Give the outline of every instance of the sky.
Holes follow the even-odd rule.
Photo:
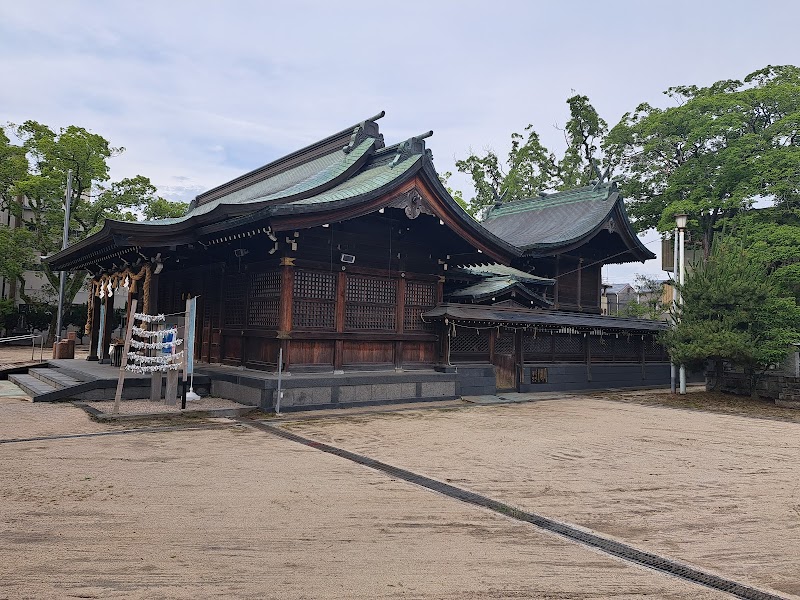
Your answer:
[[[450,184],[471,198],[470,179],[456,172],[455,160],[490,148],[505,156],[511,133],[532,124],[548,147],[560,154],[565,143],[558,127],[568,119],[567,97],[584,93],[611,127],[643,101],[666,108],[672,101],[662,94],[670,86],[739,78],[769,64],[800,64],[796,27],[800,19],[798,0],[540,1],[406,0],[402,2],[331,1],[120,1],[29,1],[0,3],[0,124],[37,120],[55,129],[78,124],[126,149],[110,161],[112,180],[145,174],[169,200],[188,201],[197,194],[385,110],[387,115],[378,123],[388,145],[432,129],[435,135],[427,141],[438,172],[454,171]],[[604,278],[611,283],[633,281],[635,274],[664,278],[658,259],[649,262],[605,267]],[[651,250],[659,252],[659,235],[653,232],[641,236]]]

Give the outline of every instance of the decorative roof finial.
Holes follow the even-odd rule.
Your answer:
[[[424,139],[425,139],[433,135],[433,131],[432,130],[417,136],[412,137],[398,145],[397,153],[389,168],[393,168],[398,164],[410,156],[418,154],[424,154],[426,149]]]
[[[345,154],[349,154],[353,150],[367,138],[375,138],[375,149],[379,149],[385,147],[383,135],[379,133],[379,128],[376,121],[385,115],[385,111],[381,111],[380,113],[360,123],[354,127],[350,140],[346,146],[342,149]]]

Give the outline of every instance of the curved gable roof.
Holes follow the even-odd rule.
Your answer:
[[[492,207],[482,224],[491,232],[517,247],[526,255],[539,255],[551,253],[589,240],[616,215],[614,226],[629,248],[633,260],[644,260],[656,257],[640,241],[633,230],[627,217],[622,199],[615,183],[600,183],[593,185],[511,202]]]

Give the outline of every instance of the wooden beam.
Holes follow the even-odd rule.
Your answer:
[[[336,298],[335,311],[335,328],[337,333],[344,333],[347,276],[346,272],[340,271],[337,276]],[[343,356],[344,344],[343,339],[336,339],[334,343],[334,371],[341,371],[343,368]]]
[[[86,360],[91,361],[97,361],[101,359],[97,354],[97,348],[99,340],[100,318],[100,313],[101,299],[94,292],[95,288],[93,284],[90,284],[90,295],[89,302],[92,302],[92,320],[90,326],[90,345],[89,354]]]

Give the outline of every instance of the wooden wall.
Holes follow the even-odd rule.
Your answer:
[[[265,370],[275,370],[281,348],[285,368],[301,371],[316,371],[432,367],[438,360],[438,345],[433,326],[423,322],[420,314],[436,305],[442,286],[436,249],[429,231],[419,231],[390,222],[364,223],[358,220],[321,227],[288,234],[298,247],[274,259],[265,252],[264,238],[260,247],[251,243],[245,260],[227,260],[202,273],[171,272],[162,294],[166,306],[174,294],[180,295],[191,278],[202,287],[199,313],[202,323],[198,354],[205,361]],[[341,262],[342,253],[357,256],[354,264]],[[428,219],[422,230],[439,224]]]

